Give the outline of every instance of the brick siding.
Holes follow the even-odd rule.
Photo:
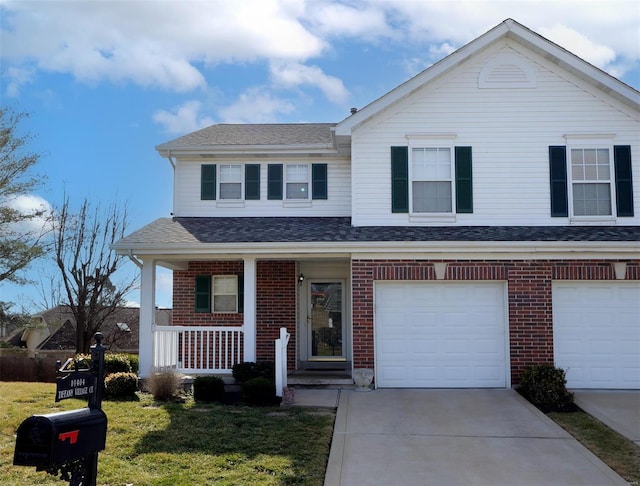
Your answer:
[[[353,359],[355,367],[374,368],[374,280],[435,280],[434,263],[447,263],[444,280],[453,281],[498,280],[508,282],[508,304],[511,380],[513,385],[518,384],[525,367],[534,364],[554,362],[553,345],[552,280],[616,280],[612,260],[544,260],[522,261],[518,260],[476,261],[354,260],[352,264],[353,304]],[[640,280],[640,261],[627,263],[626,280]]]

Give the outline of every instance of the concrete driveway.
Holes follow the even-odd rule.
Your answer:
[[[575,403],[586,412],[593,416],[620,434],[640,445],[640,390],[573,390]]]
[[[370,392],[341,391],[325,483],[326,486],[403,485],[602,485],[626,484],[626,482],[563,430],[512,390],[438,390],[383,389]]]

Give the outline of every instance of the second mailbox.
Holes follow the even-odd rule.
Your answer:
[[[16,444],[13,465],[34,466],[39,470],[48,469],[87,457],[91,454],[104,450],[106,444],[107,418],[102,410],[85,408],[83,409],[61,412],[44,415],[35,415],[24,420],[17,430]]]

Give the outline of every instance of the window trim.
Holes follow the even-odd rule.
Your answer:
[[[219,195],[218,200],[221,202],[237,202],[246,200],[245,199],[245,164],[220,163],[222,164],[218,164],[217,190]],[[240,169],[239,181],[229,182],[222,182],[222,167],[239,167]],[[240,198],[222,198],[223,194],[222,187],[223,184],[240,184]]]
[[[211,291],[210,305],[211,313],[222,314],[235,314],[239,312],[239,280],[237,275],[212,275],[210,287]],[[235,283],[235,293],[220,293],[216,294],[215,289],[215,285],[216,279],[234,279]],[[228,296],[230,295],[235,296],[235,304],[233,310],[216,310],[215,305],[216,296]]]
[[[310,192],[312,185],[311,168],[311,164],[307,163],[288,163],[284,164],[283,171],[283,200],[289,202],[306,202],[312,200]],[[302,167],[306,167],[306,182],[298,181],[289,181],[287,176],[288,172],[288,168],[293,166]],[[289,198],[287,188],[288,184],[306,184],[306,198]]]
[[[567,194],[568,214],[570,222],[611,222],[617,219],[617,212],[616,175],[615,171],[613,137],[594,138],[586,136],[565,136],[567,141],[565,158],[567,183]],[[574,204],[574,184],[596,184],[599,183],[609,185],[609,192],[611,213],[607,215],[576,215]],[[599,181],[594,179],[582,181],[578,180],[574,180],[573,174],[572,157],[572,150],[579,150],[594,150],[605,149],[608,151],[609,177],[608,181]]]
[[[453,142],[454,137],[448,138],[432,138],[418,137],[409,141],[408,154],[408,191],[409,214],[410,218],[448,219],[455,220],[456,214],[456,197],[455,146]],[[449,179],[429,179],[425,181],[445,181],[450,183],[451,191],[450,203],[451,205],[451,211],[445,212],[419,212],[414,210],[414,204],[413,183],[418,182],[414,177],[413,170],[413,153],[414,149],[448,149],[449,153],[450,175]]]

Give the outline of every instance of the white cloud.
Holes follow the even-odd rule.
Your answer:
[[[274,97],[267,91],[261,88],[250,88],[240,95],[236,102],[219,110],[219,115],[224,123],[273,123],[277,121],[280,114],[288,114],[294,112],[295,106],[290,101]]]
[[[333,103],[338,104],[344,103],[348,96],[348,92],[340,79],[326,74],[318,66],[308,66],[297,63],[272,63],[270,70],[272,81],[276,86],[291,88],[303,85],[315,86],[323,92],[327,99]]]
[[[33,216],[23,221],[9,224],[9,230],[22,235],[42,235],[51,229],[51,224],[47,217],[51,214],[52,207],[50,203],[42,197],[31,194],[27,194],[14,197],[4,202],[5,206],[13,209],[26,216]]]
[[[306,4],[307,8],[305,15],[308,22],[312,25],[314,30],[328,36],[358,38],[373,41],[387,37],[392,37],[396,35],[387,23],[386,14],[383,8],[364,2],[352,5],[347,5],[342,3],[316,0]]]
[[[27,66],[51,72],[69,73],[79,80],[88,82],[111,81],[128,81],[144,86],[159,86],[165,89],[184,91],[206,85],[204,77],[197,67],[198,63],[240,62],[271,58],[300,60],[318,55],[326,47],[324,41],[307,30],[297,17],[302,13],[296,2],[272,0],[240,0],[232,2],[223,0],[179,2],[130,0],[126,1],[75,1],[3,2],[2,57],[13,65],[23,68]]]
[[[549,28],[540,28],[539,33],[550,40],[561,46],[571,46],[570,51],[583,59],[601,68],[606,68],[616,57],[615,51],[611,48],[601,44],[596,44],[586,37],[573,29],[563,25],[557,24]]]
[[[172,308],[173,278],[173,271],[159,267],[156,274],[156,306],[162,308]]]
[[[174,134],[183,134],[197,130],[213,124],[213,119],[200,113],[202,105],[199,101],[188,101],[177,107],[173,111],[159,110],[154,113],[152,117],[154,121],[162,126],[165,133]]]

